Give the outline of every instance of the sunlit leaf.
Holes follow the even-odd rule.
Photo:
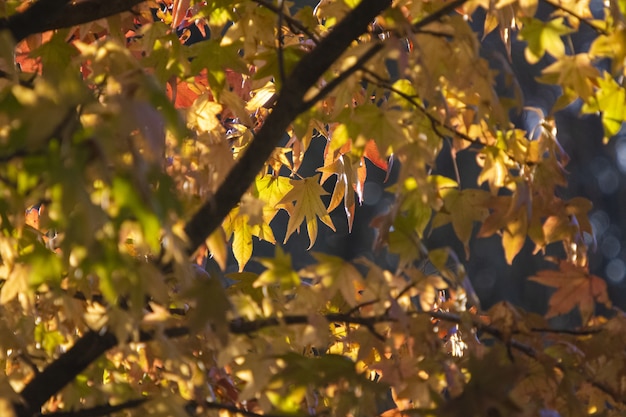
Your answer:
[[[276,284],[285,289],[291,288],[298,285],[300,283],[300,279],[297,273],[293,271],[291,260],[291,255],[283,251],[280,246],[276,246],[276,249],[274,258],[262,258],[258,260],[261,264],[267,268],[258,278],[254,283],[255,288],[256,287],[271,285]]]
[[[553,317],[562,314],[568,313],[577,306],[582,316],[584,324],[590,319],[594,312],[596,303],[600,303],[610,306],[607,290],[607,286],[604,280],[594,275],[592,275],[585,269],[562,260],[559,265],[559,270],[555,271],[547,270],[541,271],[530,279],[530,280],[558,289],[550,296],[549,309],[545,317]]]
[[[318,231],[317,218],[318,218],[334,231],[335,228],[326,208],[321,200],[321,196],[328,194],[319,184],[320,174],[301,180],[292,180],[291,184],[293,187],[281,200],[278,205],[289,212],[290,217],[285,238],[285,243],[293,233],[300,228],[300,226],[306,219],[306,226],[310,241],[309,248],[313,246],[317,237],[317,229]]]
[[[532,64],[537,63],[544,55],[547,52],[556,58],[561,58],[565,53],[565,47],[561,37],[572,32],[572,29],[567,26],[563,18],[557,18],[547,22],[543,22],[537,19],[524,19],[524,25],[521,30],[519,35],[521,39],[525,40],[528,44],[525,50],[525,56],[528,62]]]

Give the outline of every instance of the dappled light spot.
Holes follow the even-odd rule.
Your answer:
[[[605,211],[599,210],[595,212],[590,216],[590,221],[596,238],[600,238],[610,226],[610,219],[608,215]]]
[[[626,275],[626,265],[622,259],[617,258],[612,260],[606,265],[605,270],[606,276],[608,280],[614,283],[621,283]]]
[[[611,259],[616,257],[619,253],[621,249],[621,245],[618,239],[614,236],[610,235],[603,239],[600,248],[602,253],[605,258]]]
[[[618,167],[622,173],[626,173],[626,137],[622,137],[617,141],[615,145],[615,149]]]
[[[617,189],[619,185],[619,179],[616,172],[612,168],[608,168],[601,173],[601,174],[597,176],[599,188],[605,194],[611,194],[618,190]]]
[[[616,171],[608,160],[603,157],[595,157],[590,165],[590,169],[595,178],[602,193],[607,194],[611,194],[615,192],[619,186],[619,178]]]

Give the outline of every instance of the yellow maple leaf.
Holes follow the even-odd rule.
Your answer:
[[[306,219],[306,225],[310,241],[309,249],[312,247],[316,240],[318,228],[317,221],[317,217],[335,232],[335,227],[320,196],[329,194],[319,185],[320,173],[315,176],[301,180],[291,180],[293,187],[283,198],[279,203],[278,207],[286,209],[289,213],[290,217],[284,242],[287,241],[294,231],[298,230],[303,221]]]
[[[241,272],[252,256],[253,246],[253,242],[252,237],[254,236],[271,243],[275,243],[275,239],[272,231],[268,223],[263,220],[262,216],[258,215],[256,221],[250,217],[244,204],[233,209],[225,219],[223,225],[225,234],[228,238],[233,237],[232,248],[233,254],[239,265],[239,272]]]
[[[593,85],[600,76],[599,72],[592,64],[590,57],[588,53],[581,53],[571,56],[564,56],[560,57],[553,63],[544,69],[540,81],[559,85],[565,89],[571,89],[572,93],[577,95],[585,101],[588,101],[593,92]]]
[[[276,246],[275,254],[274,257],[268,258],[259,258],[258,261],[267,268],[257,279],[253,285],[256,288],[269,285],[280,284],[281,288],[286,289],[291,288],[300,284],[300,279],[298,275],[293,269],[291,259],[291,255],[283,251],[280,246]]]
[[[543,22],[538,19],[531,18],[522,20],[523,26],[519,34],[519,38],[527,42],[525,53],[526,60],[531,64],[537,63],[544,55],[547,52],[556,58],[564,57],[565,53],[565,47],[561,37],[572,32],[572,29],[566,25],[563,18],[557,18],[547,22]]]
[[[451,222],[456,235],[463,244],[467,255],[469,258],[469,242],[472,232],[473,226],[476,221],[481,222],[485,220],[489,214],[487,203],[490,198],[490,194],[486,191],[478,189],[468,189],[464,190],[452,189],[446,189],[443,194],[444,204],[444,209],[437,214],[433,220],[433,228],[439,227]]]

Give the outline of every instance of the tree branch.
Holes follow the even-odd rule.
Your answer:
[[[413,31],[419,31],[425,26],[438,20],[452,12],[456,9],[460,7],[469,0],[456,0],[448,4],[434,12],[430,14],[414,24],[412,27]]]
[[[291,30],[295,33],[301,33],[309,37],[315,44],[319,43],[319,38],[316,33],[315,33],[310,30],[301,22],[293,17],[283,13],[282,9],[269,2],[265,0],[252,0],[256,3],[277,14],[283,14],[283,18],[287,23],[290,27]]]
[[[44,372],[48,376],[36,375],[20,395],[29,404],[39,403],[38,408],[51,396],[50,391],[59,383],[55,378],[65,381],[64,385],[70,382],[72,378],[105,351],[100,352],[101,346],[108,346],[107,350],[117,345],[117,340],[112,333],[106,332],[99,334],[90,330],[67,353],[52,364]],[[304,325],[309,323],[310,318],[307,314],[281,317],[262,318],[252,321],[237,319],[229,321],[229,331],[233,334],[250,334],[271,327],[283,325]],[[528,357],[540,361],[544,354],[530,346],[507,336],[499,328],[484,323],[472,316],[472,325],[478,330],[490,335]],[[384,337],[375,332],[374,326],[381,323],[397,322],[397,318],[391,316],[387,313],[376,316],[356,316],[346,313],[333,313],[322,316],[330,323],[358,324],[366,327],[378,337]],[[159,333],[155,331],[140,331],[139,342],[149,342],[155,340],[160,333],[167,338],[183,337],[190,334],[190,328],[182,326],[168,328]],[[412,312],[450,323],[461,324],[465,321],[459,314],[441,311]],[[617,402],[626,403],[625,399],[611,388],[587,375],[582,375],[588,383],[612,397]],[[53,417],[73,417],[100,416],[106,414],[78,414],[86,410],[82,410],[64,414],[54,413]],[[20,417],[34,415],[33,408],[28,409],[16,407]],[[562,364],[555,361],[554,366],[563,371],[571,370]],[[563,331],[546,328],[536,329],[536,332]],[[588,332],[565,331],[574,335],[587,335]],[[94,344],[93,339],[98,340],[96,347],[87,350],[89,343]],[[68,355],[79,363],[68,362]],[[209,408],[223,408],[219,403]],[[35,386],[42,391],[34,391]],[[51,388],[44,390],[48,387],[45,383],[49,384]]]
[[[369,24],[378,14],[390,6],[391,0],[364,0],[343,19],[318,45],[313,51],[301,59],[285,82],[273,110],[243,156],[237,162],[215,194],[208,200],[185,226],[185,232],[189,240],[189,255],[193,254],[213,231],[217,229],[231,210],[236,205],[262,168],[264,164],[280,141],[289,125],[300,113],[308,109],[314,103],[304,102],[304,96],[323,74],[360,35],[366,32]]]
[[[107,331],[103,332],[96,332],[91,330],[86,333],[65,353],[53,362],[43,371],[33,377],[20,394],[24,403],[16,406],[17,416],[22,417],[31,416],[39,411],[42,405],[52,396],[71,381],[90,364],[106,351],[116,346],[118,341],[114,334]],[[185,327],[174,327],[163,330],[164,336],[168,338],[182,337],[189,334],[189,329]],[[141,331],[139,338],[139,342],[147,342],[153,340],[156,336],[156,332]]]
[[[285,82],[279,94],[275,107],[254,139],[217,191],[200,209],[186,225],[185,231],[189,239],[189,254],[193,253],[222,222],[231,209],[237,204],[281,139],[289,125],[299,114],[307,109],[304,103],[304,96],[339,56],[362,34],[366,32],[369,24],[377,15],[391,5],[391,0],[364,0],[345,17],[316,48],[302,59]],[[91,330],[80,338],[72,348],[62,355],[28,383],[21,393],[24,403],[15,406],[19,417],[27,417],[38,411],[45,401],[61,389],[101,355],[118,344],[116,337],[110,333],[99,334]],[[138,0],[97,1],[77,2],[71,12],[65,12],[57,19],[51,19],[57,26],[77,24],[76,16],[71,16],[77,6],[86,3],[96,8],[101,14],[89,14],[91,20],[105,16],[104,12],[112,14],[126,10],[141,1]],[[23,32],[21,36],[53,28],[54,24],[41,18],[37,26]],[[123,10],[113,8],[124,4]]]
[[[97,417],[108,416],[116,412],[138,407],[148,401],[148,398],[140,398],[131,400],[115,405],[106,404],[80,410],[48,413],[40,417]]]
[[[602,35],[607,35],[609,34],[606,30],[601,27],[597,26],[590,20],[583,17],[577,13],[561,5],[559,1],[559,4],[549,0],[541,0],[546,4],[551,6],[556,9],[561,11],[575,18],[580,22],[586,25],[596,32],[597,34]]]
[[[17,43],[30,35],[47,31],[75,26],[131,10],[134,6],[146,0],[86,0],[78,2],[67,0],[39,0],[24,11],[0,20],[0,30],[8,29]]]
[[[325,85],[323,87],[312,99],[306,101],[304,105],[311,106],[321,100],[347,79],[350,76],[357,71],[362,69],[363,65],[368,61],[382,49],[384,44],[380,42],[374,44],[349,68],[335,77],[334,79]]]

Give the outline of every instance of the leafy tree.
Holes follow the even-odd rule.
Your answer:
[[[1,414],[10,416],[195,415],[439,415],[623,415],[626,409],[626,316],[610,304],[604,280],[588,272],[587,251],[594,235],[587,216],[592,204],[583,198],[561,199],[559,189],[567,184],[566,157],[550,114],[530,133],[513,127],[508,116],[525,105],[521,98],[499,97],[494,90],[497,74],[481,56],[481,42],[469,22],[484,15],[483,35],[497,30],[508,49],[515,36],[526,42],[525,57],[528,63],[547,62],[541,81],[563,88],[554,112],[578,100],[584,113],[600,114],[606,141],[619,132],[626,117],[626,94],[623,84],[626,49],[625,2],[608,0],[601,16],[592,16],[588,0],[540,1],[551,9],[544,19],[537,15],[538,1],[324,0],[314,8],[269,1],[24,0],[2,2],[0,26],[0,272]],[[509,264],[528,240],[542,253],[548,245],[561,242],[564,256],[530,279],[555,288],[545,318],[503,302],[486,311],[467,305],[474,297],[456,255],[446,248],[429,250],[421,242],[430,231],[449,224],[468,253],[473,238],[499,235]],[[399,166],[392,208],[374,220],[378,249],[397,255],[392,271],[367,260],[350,261],[314,251],[315,262],[298,272],[274,235],[305,232],[313,249],[321,223],[334,230],[333,209],[342,210],[351,228],[369,168],[390,170],[390,160]],[[460,188],[460,178],[447,178],[434,171],[439,153],[473,151],[481,170],[475,188]],[[303,159],[313,140],[326,142],[322,164],[314,175],[303,175]],[[598,34],[587,51],[573,51],[568,41],[585,24]],[[548,319],[578,310],[580,328],[552,328]],[[206,273],[206,257],[225,271],[231,252],[240,270],[222,278],[216,269]],[[277,246],[273,257],[251,258],[260,239]],[[285,230],[277,230],[279,211],[290,216]],[[253,258],[262,268],[258,274],[247,268]]]

